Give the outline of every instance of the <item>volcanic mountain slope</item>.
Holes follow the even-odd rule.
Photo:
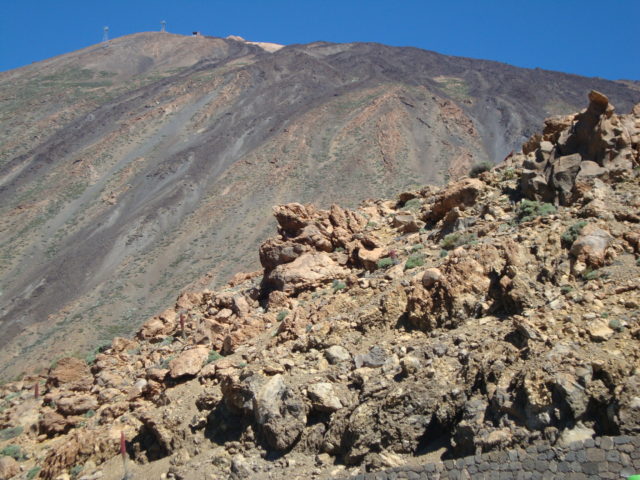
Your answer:
[[[274,207],[279,232],[260,246],[261,273],[239,274],[221,290],[183,293],[173,307],[146,321],[134,339],[117,338],[89,361],[64,357],[43,377],[29,377],[0,389],[0,464],[10,476],[53,479],[62,474],[117,480],[125,473],[118,455],[121,431],[125,438],[130,472],[137,478],[285,479],[326,478],[401,465],[534,445],[538,450],[596,436],[640,433],[640,252],[640,103],[630,115],[617,115],[603,94],[591,91],[589,107],[578,114],[548,118],[543,133],[532,137],[519,153],[490,171],[440,187],[430,186],[402,193],[397,200],[369,200],[354,211],[333,205],[327,210],[295,203]],[[614,449],[609,467],[623,470],[624,454]]]
[[[214,286],[238,268],[256,268],[255,248],[272,230],[269,205],[297,200],[327,206],[338,197],[345,206],[423,183],[438,183],[466,172],[473,163],[499,160],[523,141],[548,114],[576,110],[588,89],[596,88],[608,94],[622,110],[640,98],[636,84],[591,79],[540,70],[526,70],[492,62],[449,57],[411,48],[394,48],[372,44],[327,44],[292,45],[275,51],[239,40],[146,33],[121,38],[0,75],[0,271],[0,363],[4,377],[37,365],[48,365],[56,352],[82,352],[98,342],[133,331],[142,320],[169,305],[177,290],[191,283]]]

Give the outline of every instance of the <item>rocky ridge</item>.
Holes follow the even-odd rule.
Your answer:
[[[210,478],[326,478],[531,445],[566,445],[593,437],[640,433],[640,357],[635,347],[640,336],[640,104],[628,115],[617,115],[605,95],[592,91],[588,108],[578,114],[547,119],[543,133],[532,137],[519,152],[494,168],[446,185],[405,192],[395,200],[370,200],[354,211],[334,205],[325,211],[311,205],[287,204],[273,208],[279,233],[260,246],[261,271],[237,275],[221,290],[183,293],[174,307],[146,321],[134,339],[117,338],[87,362],[74,358],[61,358],[45,377],[27,377],[0,389],[0,460],[5,478],[122,478],[123,466],[118,457],[120,433],[125,435],[129,470],[149,478],[193,478],[206,472]]]
[[[81,355],[116,336],[132,336],[146,319],[172,306],[177,290],[217,288],[239,270],[253,271],[260,267],[255,251],[274,231],[270,205],[293,202],[312,203],[326,209],[339,197],[341,206],[351,208],[367,198],[387,197],[423,184],[438,184],[465,174],[474,163],[499,161],[530,136],[547,116],[580,109],[587,93],[593,89],[604,92],[625,112],[640,100],[639,85],[535,69],[523,69],[494,62],[446,56],[424,50],[367,43],[335,44],[323,42],[274,48],[233,37],[184,36],[161,32],[146,32],[126,36],[0,74],[0,302],[0,379],[8,380],[36,368],[46,372],[52,355]]]

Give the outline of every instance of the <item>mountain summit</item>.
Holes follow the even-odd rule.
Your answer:
[[[216,286],[238,269],[252,270],[259,267],[255,249],[273,229],[269,206],[293,201],[327,207],[337,199],[345,206],[426,183],[438,184],[466,173],[473,164],[500,161],[529,137],[546,116],[576,111],[591,88],[604,92],[624,112],[640,97],[636,85],[538,70],[528,70],[488,61],[449,57],[423,50],[362,43],[290,45],[276,50],[241,40],[142,32],[0,74],[0,127],[4,135],[0,150],[0,348],[1,375],[7,377],[36,366],[47,367],[57,352],[82,354],[101,342],[133,332],[142,322],[171,304],[177,291],[191,285]]]

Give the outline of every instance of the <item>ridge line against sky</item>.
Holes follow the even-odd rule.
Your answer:
[[[54,2],[47,0],[1,0],[3,13],[0,17],[0,72],[83,48],[101,41],[103,26],[109,26],[111,38],[144,31],[160,30],[160,20],[166,20],[168,32],[188,35],[195,30],[213,36],[239,35],[249,40],[286,44],[305,43],[321,40],[335,42],[375,42],[396,46],[411,46],[450,55],[492,60],[528,68],[539,68],[601,78],[640,80],[640,53],[637,22],[640,17],[640,0],[613,0],[607,5],[595,0],[545,0],[526,2],[522,0],[451,0],[447,2],[428,0],[239,0],[235,1],[209,0],[111,0],[100,2],[81,0],[65,0]]]

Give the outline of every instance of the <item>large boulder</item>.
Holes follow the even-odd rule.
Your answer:
[[[0,457],[0,480],[8,480],[12,478],[20,473],[20,467],[17,461],[8,456]]]
[[[44,408],[42,416],[39,418],[38,427],[39,433],[51,436],[56,436],[67,432],[72,427],[74,423],[59,413],[48,408]]]
[[[581,419],[588,409],[589,397],[584,387],[572,375],[565,373],[557,373],[552,385],[553,390],[556,394],[558,399],[562,400],[566,406],[571,412],[572,417],[577,420]]]
[[[410,212],[400,212],[393,217],[392,226],[397,229],[402,233],[408,233],[417,232],[420,227],[414,215]]]
[[[377,269],[377,263],[382,257],[385,251],[385,248],[375,248],[370,250],[363,247],[358,250],[358,258],[362,266],[369,271],[373,271]]]
[[[305,253],[292,262],[277,266],[268,276],[267,281],[274,288],[289,293],[296,293],[300,291],[317,287],[323,284],[329,283],[335,279],[339,279],[343,278],[348,274],[349,270],[339,265],[326,253]]]
[[[336,411],[344,407],[343,402],[340,397],[333,384],[329,382],[318,382],[309,386],[307,390],[307,397],[311,400],[313,408],[319,411],[328,412]]]
[[[229,326],[221,322],[214,318],[204,318],[199,321],[193,338],[195,343],[202,344],[209,344],[218,349],[222,346],[222,343],[229,327]]]
[[[608,170],[606,168],[602,167],[595,162],[588,160],[583,160],[580,164],[580,170],[575,178],[576,182],[580,182],[587,181],[592,178],[599,178],[604,177],[608,174]]]
[[[177,422],[168,415],[163,415],[156,410],[146,409],[140,409],[135,414],[137,419],[143,424],[145,428],[154,438],[157,443],[156,449],[163,454],[170,454],[180,447],[182,440],[180,433],[177,428]]]
[[[281,231],[288,236],[293,237],[297,236],[305,226],[312,222],[316,209],[311,205],[302,205],[298,203],[291,203],[284,205],[278,205],[273,207],[274,215],[279,225]]]
[[[181,353],[169,362],[169,375],[173,378],[179,378],[188,375],[192,376],[197,374],[201,369],[209,354],[209,348],[202,346],[201,346],[187,350]]]
[[[98,401],[94,396],[87,394],[79,394],[77,395],[72,395],[61,397],[56,400],[56,408],[58,412],[65,416],[74,415],[82,415],[90,410],[94,410],[98,408]]]
[[[175,309],[168,309],[159,315],[153,317],[144,323],[136,335],[140,340],[148,340],[157,339],[158,341],[163,337],[172,333],[177,323],[178,317]]]
[[[308,408],[300,394],[286,383],[283,376],[279,374],[269,378],[257,373],[253,373],[241,378],[234,375],[224,377],[221,385],[225,404],[231,411],[237,414],[252,417],[270,447],[278,451],[285,451],[292,447],[299,438],[306,425]]]
[[[271,238],[262,244],[259,250],[259,256],[262,266],[269,271],[275,268],[279,265],[291,262],[303,254],[312,249],[307,245],[285,241],[279,238]]]
[[[423,274],[421,279],[423,287],[427,289],[431,289],[435,285],[442,280],[442,273],[439,269],[435,268],[428,268]]]
[[[255,420],[262,429],[270,446],[279,451],[289,449],[295,443],[306,426],[307,412],[307,407],[302,398],[299,394],[287,386],[282,375],[275,375],[266,382],[254,397],[253,402]]]
[[[428,220],[436,222],[443,218],[452,209],[456,207],[462,210],[475,204],[478,197],[485,187],[485,185],[480,179],[464,179],[450,185],[437,196],[427,216]]]
[[[47,379],[47,387],[58,387],[70,390],[85,391],[91,388],[94,379],[87,363],[83,360],[71,357],[59,359],[55,367],[50,370]]]
[[[594,225],[589,224],[583,228],[580,235],[574,242],[571,247],[570,252],[576,262],[580,262],[589,267],[596,268],[604,266],[609,255],[611,254],[610,249],[613,239],[610,234]]]
[[[338,364],[344,362],[351,361],[351,355],[347,349],[340,345],[333,345],[325,350],[324,354],[328,362],[332,365]]]
[[[577,153],[557,158],[552,164],[551,185],[555,188],[561,204],[570,204],[572,200],[572,194],[576,178],[581,168],[582,157]]]
[[[614,330],[610,328],[608,322],[604,319],[597,319],[590,322],[586,325],[586,330],[590,337],[594,342],[602,342],[606,341],[614,335]]]
[[[620,408],[619,413],[622,433],[636,435],[640,434],[640,375],[636,374],[625,378],[620,395]]]

